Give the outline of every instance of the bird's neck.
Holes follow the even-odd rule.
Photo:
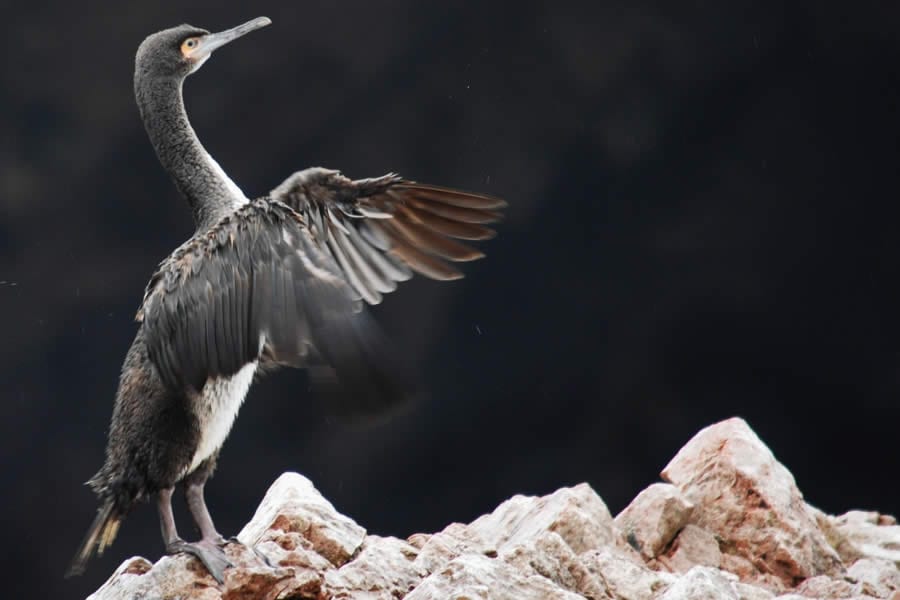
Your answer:
[[[185,108],[182,93],[182,79],[171,78],[161,79],[135,79],[135,95],[147,133],[162,165],[168,171],[177,187],[190,204],[198,230],[210,227],[241,204],[246,203],[247,198],[203,147],[189,122]]]

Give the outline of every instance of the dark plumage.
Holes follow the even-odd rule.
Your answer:
[[[71,565],[69,574],[82,573],[91,556],[112,544],[123,518],[138,501],[156,496],[166,552],[191,552],[221,581],[228,562],[221,548],[225,541],[214,528],[202,491],[258,367],[269,370],[274,366],[313,367],[314,391],[330,400],[337,411],[345,416],[374,415],[405,399],[407,388],[363,302],[374,304],[415,272],[443,281],[462,277],[449,263],[478,259],[482,253],[454,239],[483,240],[495,233],[484,225],[498,220],[505,203],[496,198],[414,183],[393,175],[353,181],[332,170],[313,168],[295,173],[266,196],[250,202],[205,150],[188,122],[182,98],[182,82],[219,47],[270,22],[261,18],[216,35],[186,24],[151,35],[139,47],[136,58],[135,95],[146,130],[160,161],[192,208],[197,232],[161,263],[149,282],[137,319],[139,327],[123,366],[109,433],[105,463],[89,483],[101,503],[98,513]],[[202,535],[200,542],[186,543],[177,535],[170,498],[177,483],[183,483],[190,511]]]

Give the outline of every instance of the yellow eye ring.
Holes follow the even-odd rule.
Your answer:
[[[188,38],[182,42],[181,47],[181,51],[184,56],[188,56],[198,47],[199,43],[198,38]]]

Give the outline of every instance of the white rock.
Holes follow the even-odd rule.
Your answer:
[[[155,576],[146,576],[154,565],[142,557],[133,557],[123,562],[97,591],[90,595],[87,600],[116,600],[137,595],[141,593],[148,593],[156,589],[158,582]]]
[[[459,523],[452,523],[443,530],[433,535],[417,534],[409,537],[409,543],[419,548],[419,553],[415,560],[416,567],[427,572],[432,572],[453,559],[464,554],[482,554],[492,557],[497,557],[496,547],[483,539],[479,532],[467,525]]]
[[[645,558],[653,558],[660,554],[688,522],[694,507],[674,484],[654,483],[639,493],[635,498],[615,519],[615,523],[629,544],[642,554]]]
[[[678,535],[672,548],[665,557],[660,557],[660,561],[673,571],[683,573],[696,566],[705,566],[719,568],[721,561],[721,554],[717,540],[709,531],[693,524],[688,524]]]
[[[404,600],[584,600],[583,596],[564,590],[542,576],[522,574],[504,561],[489,558],[481,554],[467,554],[457,558],[423,580]]]
[[[202,600],[217,600],[221,598],[224,589],[235,597],[268,597],[275,591],[305,590],[314,593],[319,589],[319,579],[315,574],[297,573],[290,569],[274,568],[263,565],[249,549],[231,543],[226,549],[227,557],[236,566],[225,570],[225,585],[218,584],[197,559],[186,554],[164,557],[152,565],[144,559],[137,557],[125,561],[105,584],[90,596],[88,600],[120,600],[124,598],[178,598]]]
[[[808,510],[790,472],[775,459],[771,452],[741,418],[733,418],[703,429],[683,447],[662,473],[664,479],[676,485],[695,506],[691,521],[717,535],[722,551],[742,560],[722,562],[733,568],[742,568],[737,574],[745,581],[762,578],[769,583],[777,582],[789,588],[809,577],[821,574],[840,575],[842,568],[840,559],[819,528],[814,515]]]
[[[707,567],[698,566],[692,569],[682,576],[659,597],[660,600],[741,600],[732,582],[719,570]]]
[[[331,503],[324,498],[307,478],[297,473],[289,472],[281,475],[270,487],[252,519],[238,535],[238,540],[247,545],[254,545],[277,538],[281,533],[302,535],[302,540],[308,543],[310,548],[336,566],[342,566],[357,550],[365,539],[366,531],[352,520],[336,511]]]
[[[500,550],[505,545],[514,546],[536,537],[542,531],[553,531],[561,537],[574,553],[578,554],[610,544],[621,543],[611,515],[604,502],[588,484],[583,483],[571,488],[562,488],[545,497],[530,497],[518,495],[504,502],[491,513],[477,519],[469,526],[486,542]]]
[[[421,548],[415,562],[416,567],[431,572],[462,555],[480,555],[490,558],[497,557],[525,573],[544,577],[564,589],[600,599],[607,597],[604,588],[579,562],[576,555],[590,549],[623,542],[615,530],[611,515],[600,497],[585,483],[572,488],[563,488],[545,497],[516,496],[498,506],[493,512],[477,519],[469,525],[453,524],[433,536],[416,535],[409,538],[412,544]]]
[[[873,558],[891,561],[900,568],[900,527],[894,517],[870,511],[851,511],[843,515],[829,518],[833,525],[849,542],[861,557]]]
[[[595,600],[602,600],[610,598],[606,588],[584,565],[579,558],[558,534],[552,531],[546,531],[538,534],[537,538],[515,545],[505,544],[499,558],[517,569],[520,573],[532,573],[546,578],[562,588]]]
[[[327,597],[336,600],[352,599],[357,600],[393,600],[404,596],[416,586],[429,573],[423,569],[416,567],[414,561],[419,551],[407,542],[394,538],[369,535],[366,539],[359,554],[339,569],[326,572],[324,589]]]
[[[732,585],[740,600],[772,600],[775,596],[772,592],[762,587],[737,582],[733,582]]]
[[[598,582],[604,585],[609,595],[617,600],[649,600],[678,580],[676,576],[665,572],[652,571],[639,561],[635,562],[628,554],[617,548],[605,547],[581,555],[580,560],[589,573],[593,574]]]
[[[865,588],[868,593],[880,598],[888,598],[892,593],[900,591],[900,571],[894,562],[888,560],[871,558],[861,558],[847,569],[847,579],[854,581]]]

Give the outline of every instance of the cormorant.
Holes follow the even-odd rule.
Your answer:
[[[222,549],[225,541],[214,526],[204,500],[204,487],[256,372],[278,366],[309,367],[316,392],[326,394],[340,414],[373,415],[404,399],[408,391],[362,303],[375,304],[415,272],[437,280],[457,279],[463,275],[444,261],[471,261],[484,255],[453,239],[484,240],[495,233],[484,225],[498,220],[505,203],[497,198],[412,182],[393,174],[353,181],[334,170],[314,167],[294,173],[267,195],[250,201],[202,146],[188,120],[182,96],[182,83],[218,48],[272,21],[262,17],[217,34],[185,24],[146,37],[136,53],[134,91],[143,122],[159,160],[191,207],[196,226],[195,234],[161,262],[150,280],[136,319],[140,325],[123,365],[113,411],[104,465],[88,483],[99,498],[99,510],[67,573],[81,574],[93,553],[102,553],[113,541],[124,517],[138,501],[156,497],[166,553],[188,552],[197,556],[220,583],[229,563]],[[175,485],[183,482],[189,510],[202,535],[200,541],[188,544],[177,534],[170,501]]]

